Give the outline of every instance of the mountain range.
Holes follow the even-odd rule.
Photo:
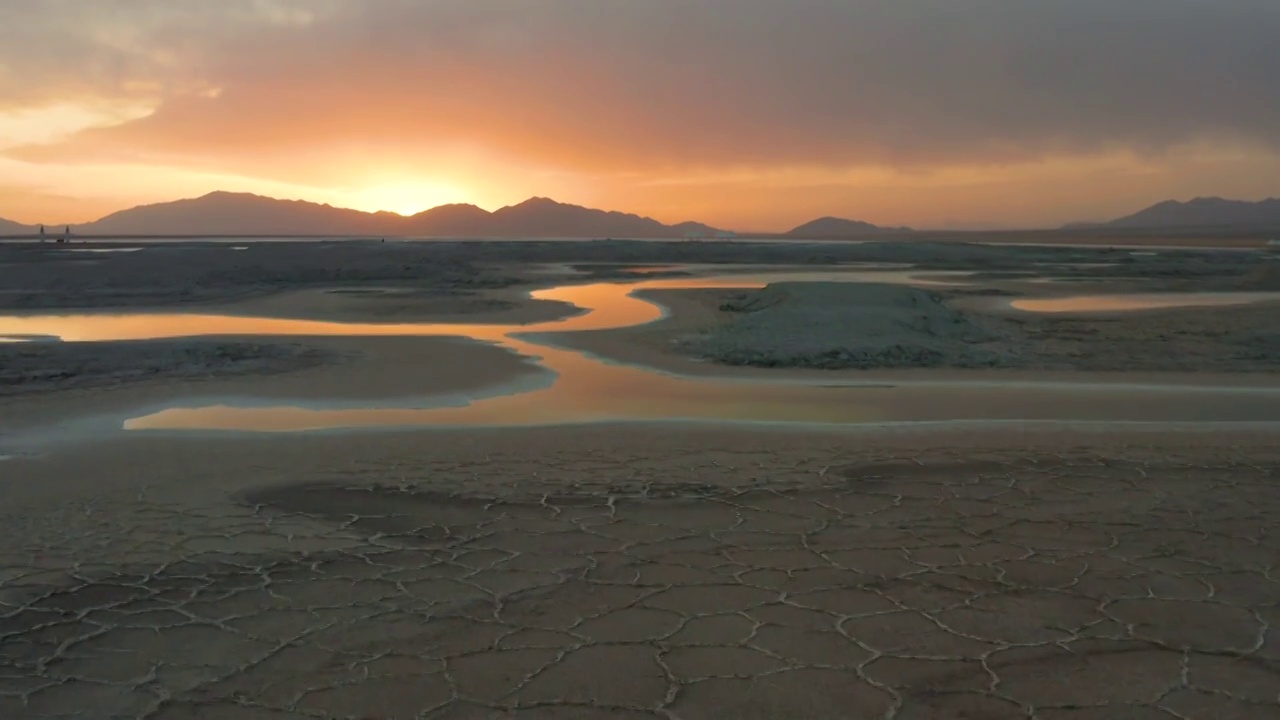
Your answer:
[[[538,197],[491,212],[469,204],[442,205],[408,217],[388,212],[366,212],[303,201],[275,199],[246,193],[214,192],[197,198],[145,205],[117,212],[92,222],[72,225],[72,234],[84,236],[308,236],[492,237],[653,238],[726,237],[732,234],[699,222],[686,222],[670,225],[640,215],[592,209]],[[785,234],[792,237],[830,237],[860,235],[886,231],[868,223],[825,217]],[[0,220],[0,234],[30,234],[36,228]],[[49,226],[50,234],[59,234],[63,226]]]
[[[214,192],[201,197],[133,207],[90,222],[71,226],[74,236],[294,236],[435,237],[700,238],[729,237],[734,235],[702,223],[687,222],[670,225],[639,215],[593,209],[537,197],[491,212],[469,204],[442,205],[408,217],[388,212],[367,212],[304,201],[282,200],[244,193]],[[1064,230],[1208,227],[1280,226],[1280,198],[1251,202],[1209,197],[1182,202],[1170,200],[1109,222],[1067,225]],[[880,227],[866,222],[824,216],[779,235],[787,238],[835,239],[911,232],[909,228]],[[0,219],[0,235],[32,235],[38,228]],[[48,226],[50,236],[60,236],[64,225]]]
[[[1267,199],[1255,202],[1232,200],[1216,197],[1199,197],[1183,202],[1171,200],[1158,203],[1133,214],[1104,223],[1078,223],[1066,226],[1066,229],[1135,229],[1264,226],[1280,226],[1280,199]]]
[[[75,235],[140,236],[391,236],[414,237],[597,237],[620,236],[670,238],[691,236],[713,236],[720,231],[697,222],[669,225],[638,215],[594,210],[538,197],[491,212],[469,204],[442,205],[408,217],[388,212],[367,212],[304,201],[276,199],[245,193],[214,192],[197,198],[139,206],[111,214],[98,220],[71,226]],[[32,232],[32,227],[0,223],[0,232]]]

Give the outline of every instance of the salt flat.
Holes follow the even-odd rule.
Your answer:
[[[503,244],[261,246],[101,253],[86,267],[27,248],[0,248],[8,321],[90,313],[236,318],[318,323],[307,332],[203,335],[217,328],[198,320],[125,340],[1,345],[0,474],[0,717],[495,717],[705,717],[1262,718],[1280,713],[1280,580],[1275,575],[1276,429],[1265,422],[1222,422],[1277,387],[1273,306],[1170,308],[1108,316],[991,313],[986,300],[1136,292],[1266,292],[1275,276],[1263,254],[1196,252],[1109,264],[1116,253],[1102,249],[527,242]],[[123,420],[153,410],[219,401],[385,407],[417,398],[481,396],[495,388],[526,402],[534,427],[366,427],[360,432],[125,431]],[[536,428],[540,411],[554,419],[563,402],[537,403],[535,394],[564,381],[601,406],[634,395],[632,414],[708,400],[656,391],[729,381],[778,387],[776,401],[852,414],[839,387],[853,383],[920,388],[901,422],[796,427],[735,424],[729,416],[694,424],[598,415]],[[840,262],[912,264],[911,273],[980,271],[963,284],[873,291],[926,313],[867,316],[867,290],[856,283],[752,285],[748,276],[786,265],[832,272]],[[574,311],[573,294],[650,281],[624,323]],[[1012,422],[911,422],[991,403],[1000,391],[1018,398]],[[1134,412],[1133,385],[1168,387],[1164,409],[1136,425],[1108,422]],[[1089,423],[1069,423],[1072,385],[1105,388]],[[1060,404],[1036,402],[1031,386],[1066,386]],[[1013,272],[1092,278],[1058,287]],[[49,319],[14,335],[71,333]],[[682,281],[742,275],[701,289],[675,289]],[[378,337],[319,329],[376,324]],[[503,347],[512,327],[538,332]],[[652,375],[691,385],[637,385]],[[975,363],[974,342],[997,362]]]

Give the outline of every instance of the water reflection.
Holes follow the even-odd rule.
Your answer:
[[[664,310],[631,294],[640,290],[673,289],[758,288],[772,282],[805,281],[852,281],[926,285],[947,284],[948,273],[930,273],[928,279],[905,272],[793,272],[705,278],[656,279],[629,283],[601,283],[570,285],[532,292],[534,298],[570,303],[590,312],[562,319],[524,325],[445,323],[355,323],[229,315],[186,313],[157,313],[120,315],[92,313],[0,317],[0,336],[54,336],[66,341],[101,341],[163,339],[203,336],[464,336],[488,342],[502,342],[510,332],[553,332],[621,328],[661,319]]]
[[[621,268],[621,271],[641,275],[645,275],[682,271],[685,267],[678,265],[639,265],[635,266]]]
[[[916,383],[894,387],[852,384],[836,389],[811,385],[690,379],[667,376],[619,366],[598,365],[590,376],[565,375],[550,389],[480,401],[461,408],[399,408],[329,409],[313,406],[240,407],[225,405],[168,409],[126,421],[126,430],[224,430],[267,432],[426,426],[463,427],[509,427],[656,420],[820,424],[935,422],[963,420],[1141,422],[1280,421],[1280,394],[1256,389],[1203,391],[1195,389],[1117,387],[1112,385],[966,386],[962,383]]]
[[[171,407],[124,422],[125,429],[285,431],[423,426],[528,426],[622,420],[666,420],[836,424],[971,419],[1008,420],[1102,420],[1125,421],[1280,420],[1280,404],[1274,391],[1251,389],[1144,388],[1127,386],[1036,383],[913,382],[887,386],[882,383],[811,383],[688,378],[605,361],[554,344],[554,333],[627,327],[661,319],[664,310],[631,294],[641,289],[758,287],[780,281],[851,280],[923,284],[947,282],[945,273],[929,282],[905,272],[808,272],[571,285],[534,292],[534,298],[572,303],[588,312],[557,320],[526,325],[344,323],[198,314],[113,316],[88,315],[0,318],[0,334],[54,334],[65,340],[93,341],[217,335],[465,336],[499,345],[537,360],[558,377],[550,387],[478,400],[466,405],[439,406],[427,398],[418,407],[370,403],[370,408],[336,407],[320,399],[275,406],[245,406],[225,402],[193,407]]]
[[[1183,307],[1235,306],[1280,299],[1280,293],[1265,292],[1206,293],[1172,293],[1164,294],[1152,293],[1078,296],[1055,298],[1032,298],[1013,300],[1011,307],[1023,311],[1041,313],[1072,313],[1121,312]]]

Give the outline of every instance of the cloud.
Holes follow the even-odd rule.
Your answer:
[[[346,204],[343,196],[323,188],[275,182],[254,178],[189,170],[166,169],[162,172],[147,166],[82,164],[75,165],[31,164],[0,157],[0,218],[30,223],[75,223],[96,220],[104,215],[130,206],[180,197],[194,197],[216,189],[252,192],[285,199],[299,199]]]
[[[43,0],[38,3],[6,3],[0,7],[0,109],[65,102],[70,98],[83,101],[163,100],[205,90],[210,67],[230,41],[263,28],[282,28],[302,25],[337,7],[332,0],[222,0],[216,4],[194,0]]]
[[[1268,0],[680,0],[99,0],[47,0],[0,6],[0,111],[13,115],[48,107],[146,107],[151,113],[4,151],[25,162],[154,165],[312,185],[337,185],[372,167],[437,175],[486,175],[499,184],[511,163],[527,175],[541,168],[603,179],[619,186],[685,176],[768,177],[787,172],[858,175],[858,168],[887,168],[924,177],[940,169],[1033,164],[1038,160],[1132,154],[1157,160],[1186,145],[1253,147],[1266,154],[1280,150],[1280,3]]]

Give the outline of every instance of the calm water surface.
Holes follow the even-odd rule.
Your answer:
[[[370,407],[339,406],[319,398],[299,399],[296,403],[266,405],[252,400],[186,401],[124,420],[129,430],[229,430],[261,432],[420,426],[526,426],[618,420],[670,420],[837,424],[970,420],[1165,421],[1280,421],[1280,392],[1257,388],[1209,388],[1038,382],[913,381],[892,383],[732,380],[682,377],[635,366],[611,363],[582,352],[557,346],[555,334],[635,326],[661,319],[664,309],[631,294],[640,289],[759,287],[772,282],[830,280],[872,281],[922,285],[947,283],[946,274],[931,272],[926,280],[907,272],[878,272],[811,272],[573,285],[533,292],[535,298],[572,303],[585,311],[566,319],[526,325],[345,323],[205,314],[11,316],[0,318],[0,335],[12,337],[52,335],[67,341],[133,340],[214,335],[464,336],[533,358],[556,378],[541,389],[476,400],[464,406],[441,406],[439,399],[425,398],[413,403],[369,403]]]
[[[1125,312],[1183,307],[1205,307],[1242,305],[1275,300],[1280,300],[1280,292],[1252,292],[1206,293],[1146,293],[1103,295],[1091,295],[1055,298],[1026,298],[1012,301],[1011,306],[1016,309],[1035,313],[1100,313]]]

